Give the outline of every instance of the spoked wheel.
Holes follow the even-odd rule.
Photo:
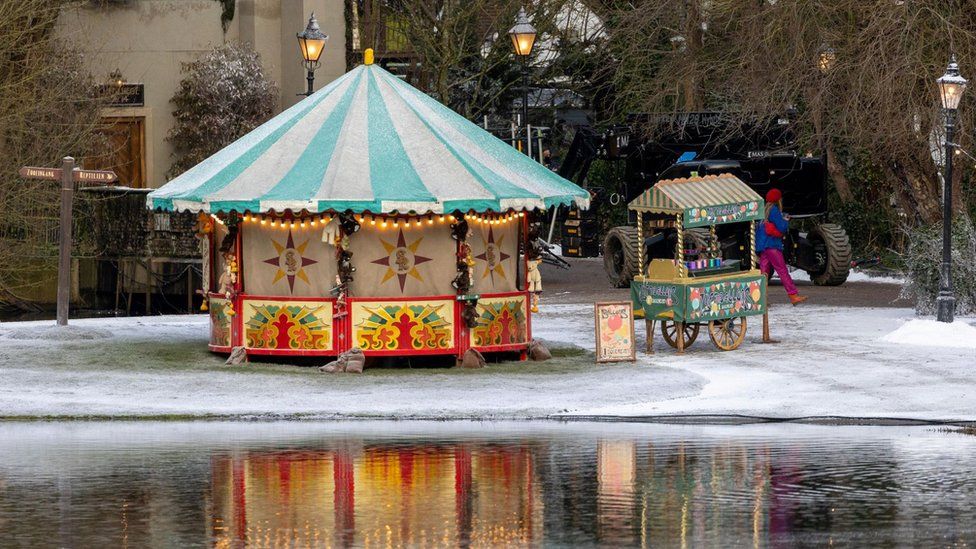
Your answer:
[[[724,351],[729,351],[738,348],[744,340],[746,333],[747,325],[745,317],[740,317],[721,320],[711,321],[708,323],[708,327],[710,338],[717,348]]]
[[[666,342],[672,347],[677,349],[678,345],[677,336],[677,324],[673,321],[661,320],[661,333]],[[684,341],[684,348],[688,348],[696,339],[699,333],[700,328],[700,324],[696,323],[686,323],[683,325]]]

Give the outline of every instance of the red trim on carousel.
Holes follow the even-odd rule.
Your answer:
[[[307,350],[247,348],[248,355],[322,357],[336,356],[350,348],[353,332],[351,308],[354,303],[392,303],[422,301],[451,301],[453,305],[454,338],[452,348],[431,350],[364,350],[366,356],[408,356],[461,355],[470,347],[470,329],[463,324],[462,314],[464,302],[456,299],[456,295],[435,296],[347,298],[346,314],[332,324],[332,350]],[[233,347],[244,345],[244,332],[243,321],[245,301],[305,302],[336,303],[335,298],[238,294],[231,299],[236,313],[232,319],[231,347],[208,344],[209,351],[217,353],[230,353]],[[531,296],[526,290],[478,295],[481,299],[525,296],[526,320],[526,342],[506,345],[473,346],[481,352],[508,352],[525,351],[531,338],[531,315],[529,311]],[[227,299],[217,292],[209,292],[209,298]]]

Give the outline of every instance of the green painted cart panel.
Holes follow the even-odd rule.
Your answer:
[[[764,218],[764,210],[760,208],[760,200],[700,207],[686,208],[683,212],[683,227],[692,228],[747,221],[756,221]]]
[[[680,283],[652,281],[631,281],[631,295],[635,309],[643,309],[646,318],[664,317],[681,322],[701,322],[746,316],[760,315],[766,313],[766,278],[761,274],[750,274],[746,275],[722,277],[703,281],[690,280]]]

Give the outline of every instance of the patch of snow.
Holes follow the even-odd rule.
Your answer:
[[[871,274],[860,270],[852,269],[850,272],[846,282],[862,282],[888,284],[904,285],[906,281],[903,277],[878,275]],[[807,272],[799,269],[793,269],[790,274],[795,281],[810,282],[810,277]]]
[[[60,327],[54,324],[49,325],[33,326],[26,328],[0,329],[0,337],[18,340],[77,341],[112,338],[112,332],[104,329],[71,325]]]
[[[662,342],[659,325],[655,326],[654,354],[644,354],[645,322],[636,323],[637,362],[595,365],[592,355],[556,358],[551,362],[492,365],[482,370],[369,368],[358,376],[328,376],[307,368],[256,362],[238,367],[223,367],[223,357],[207,352],[208,317],[204,315],[72,320],[73,327],[109,331],[112,337],[89,341],[23,340],[0,336],[0,417],[25,416],[66,417],[155,417],[168,415],[289,418],[500,419],[743,415],[773,418],[833,416],[943,420],[976,420],[976,349],[939,346],[894,345],[881,339],[915,317],[910,308],[772,307],[771,334],[780,344],[761,344],[761,318],[749,318],[746,341],[736,352],[717,352],[704,330],[682,356]],[[593,303],[547,304],[532,318],[533,336],[544,340],[554,349],[576,346],[590,351],[594,348]],[[37,330],[54,324],[50,322],[0,323],[0,332]],[[969,327],[974,319],[956,319]]]
[[[898,344],[935,347],[946,347],[968,349],[976,349],[976,327],[960,320],[950,323],[945,323],[929,319],[913,319],[907,321],[897,329],[881,338],[882,341]]]

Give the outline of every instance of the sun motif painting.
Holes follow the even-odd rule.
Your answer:
[[[203,294],[211,304],[211,350],[227,354],[240,348],[249,355],[294,356],[334,356],[358,346],[367,356],[462,355],[471,348],[484,352],[526,353],[531,335],[527,265],[539,256],[529,237],[542,231],[538,223],[553,206],[588,207],[589,194],[380,67],[364,63],[148,195],[148,206],[155,210],[197,212],[206,251]],[[227,269],[234,271],[221,293],[217,282]]]
[[[373,260],[374,264],[386,266],[387,270],[381,280],[381,284],[385,283],[396,276],[399,285],[400,293],[404,292],[405,279],[409,276],[423,282],[423,278],[417,268],[418,265],[431,261],[431,258],[418,255],[417,251],[424,237],[418,236],[408,244],[402,230],[398,230],[395,242],[387,242],[384,238],[379,239],[387,254],[386,256]]]
[[[292,231],[289,230],[284,244],[272,239],[273,245],[278,253],[276,257],[267,258],[263,262],[278,268],[271,283],[277,283],[283,278],[287,279],[289,293],[293,293],[296,277],[307,284],[311,283],[304,268],[317,263],[317,261],[303,255],[309,243],[307,239],[296,247]]]
[[[502,247],[504,239],[504,235],[500,237],[497,244],[495,240],[494,228],[489,226],[487,239],[483,242],[485,250],[480,254],[473,257],[484,262],[481,278],[491,277],[493,285],[496,274],[502,278],[506,278],[506,273],[504,267],[504,262],[512,256],[502,251]]]

